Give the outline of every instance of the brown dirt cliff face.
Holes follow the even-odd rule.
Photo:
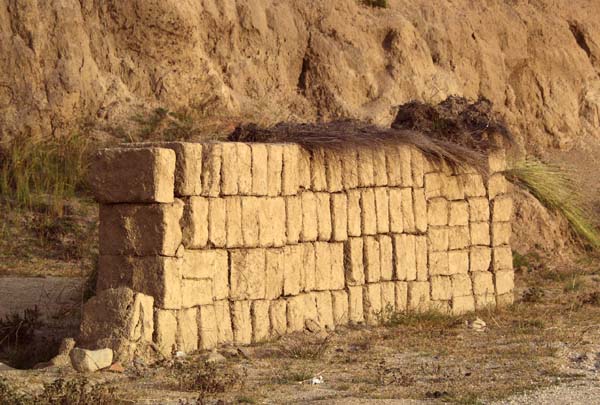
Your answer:
[[[474,99],[481,95],[493,101],[518,137],[535,147],[567,147],[579,136],[599,130],[600,113],[600,2],[593,0],[550,1],[534,0],[433,2],[425,0],[391,0],[388,9],[368,8],[353,0],[323,1],[217,0],[105,0],[0,0],[0,138],[20,133],[33,135],[62,134],[85,122],[97,128],[125,125],[134,113],[161,106],[173,110],[189,108],[207,115],[262,116],[266,120],[291,119],[311,121],[341,117],[359,118],[388,125],[394,116],[394,106],[413,100],[436,102],[454,94]]]

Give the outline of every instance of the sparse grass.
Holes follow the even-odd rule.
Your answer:
[[[129,137],[129,141],[133,142],[154,140],[175,141],[173,140],[184,141],[190,140],[196,134],[196,130],[193,118],[185,112],[176,112],[170,111],[164,108],[157,108],[147,114],[138,114],[131,118],[135,122],[140,126],[140,130],[138,134],[133,137]]]
[[[4,380],[0,378],[0,403],[8,405],[86,405],[90,404],[101,405],[109,405],[115,403],[114,389],[99,384],[93,385],[84,377],[78,377],[70,380],[66,380],[61,378],[49,383],[45,384],[43,392],[38,395],[25,394],[18,391],[10,385]]]
[[[390,327],[400,327],[398,326],[410,327],[418,329],[444,328],[451,328],[456,326],[462,322],[461,317],[441,313],[436,311],[416,312],[396,312],[390,305],[379,314],[382,325]]]
[[[285,357],[293,359],[301,359],[312,360],[320,358],[324,355],[328,348],[330,343],[331,335],[322,336],[308,335],[296,336],[282,339],[279,346],[280,348],[279,352]]]
[[[361,0],[362,3],[367,6],[379,8],[386,8],[388,7],[388,3],[387,0]]]
[[[176,360],[170,370],[170,375],[176,382],[178,390],[192,392],[197,392],[202,395],[209,394],[222,393],[243,386],[247,375],[241,373],[235,368],[224,365],[219,365],[198,360]]]
[[[289,371],[285,371],[281,373],[277,373],[273,378],[273,382],[277,384],[296,384],[307,381],[311,380],[315,376],[312,372],[307,369],[300,369],[302,370]]]
[[[571,278],[566,282],[563,288],[564,293],[565,292],[575,292],[580,291],[583,286],[584,286],[584,282],[583,278],[579,275],[577,274],[573,274]]]
[[[560,213],[568,220],[574,232],[595,249],[600,249],[600,233],[591,220],[592,215],[582,202],[582,194],[567,171],[555,165],[544,163],[534,159],[526,159],[515,163],[506,173],[507,177],[513,182],[529,191],[543,204],[548,208]]]

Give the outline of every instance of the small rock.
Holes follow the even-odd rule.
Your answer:
[[[185,352],[181,351],[176,351],[175,356],[177,358],[185,358],[187,356]]]
[[[208,363],[219,363],[227,360],[226,359],[226,358],[215,350],[208,354],[206,361]]]
[[[121,373],[125,372],[125,368],[123,366],[120,362],[116,362],[112,364],[107,370],[108,371],[116,373]]]
[[[251,358],[250,353],[248,349],[243,347],[239,347],[237,350],[239,355],[248,360]]]
[[[70,353],[75,347],[76,343],[73,338],[66,338],[62,340],[59,350],[59,354],[50,360],[49,362],[51,366],[64,367],[71,366]]]
[[[230,358],[237,357],[239,354],[238,350],[235,348],[223,348],[222,347],[221,352],[225,357]]]
[[[478,332],[482,332],[486,330],[486,324],[482,319],[478,318],[476,318],[476,319],[471,322],[470,321],[469,327],[474,330]]]
[[[70,354],[72,364],[75,369],[80,372],[93,372],[111,366],[113,358],[113,352],[111,349],[89,350],[78,348],[74,348]]]
[[[7,371],[14,370],[14,368],[10,367],[9,366],[5,364],[0,362],[0,371]]]
[[[305,322],[305,327],[308,331],[313,333],[317,333],[321,331],[321,327],[319,326],[317,322],[316,322],[312,319],[307,319]]]

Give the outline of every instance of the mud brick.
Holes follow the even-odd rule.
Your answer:
[[[214,305],[205,305],[198,308],[197,319],[197,325],[195,325],[198,331],[199,339],[199,349],[208,350],[215,348],[219,342],[219,331],[216,313]]]
[[[458,176],[447,176],[445,179],[446,182],[445,187],[445,194],[447,199],[452,201],[461,200],[465,199],[464,187],[460,181]]]
[[[447,276],[432,276],[431,279],[431,298],[434,300],[450,300],[453,294],[452,287],[452,282],[451,277]]]
[[[411,153],[412,173],[413,183],[414,187],[418,187],[420,188],[424,187],[425,160],[425,159],[421,151],[415,148],[412,148]]]
[[[257,300],[252,302],[251,307],[252,329],[252,342],[256,343],[266,341],[270,336],[270,317],[269,315],[270,301],[264,300]]]
[[[418,281],[426,281],[428,278],[428,251],[427,236],[416,236],[415,239],[415,246],[416,268],[416,276]]]
[[[395,280],[403,281],[407,280],[408,281],[415,280],[417,275],[416,258],[416,237],[413,235],[406,235],[394,235],[393,239],[395,271]]]
[[[402,187],[413,187],[412,160],[412,147],[404,145],[400,145],[399,153],[401,169],[402,177]]]
[[[282,195],[294,195],[298,193],[299,189],[299,167],[300,147],[295,144],[285,144],[283,151],[282,189]]]
[[[172,204],[121,204],[107,205],[101,204],[99,215],[100,219],[99,234],[100,245],[99,250],[101,255],[129,255],[146,256],[153,255],[174,256],[182,241],[182,232],[179,224],[183,214],[184,203],[177,198]]]
[[[454,226],[448,228],[449,248],[450,250],[463,249],[470,247],[470,233],[469,226]]]
[[[332,227],[332,240],[337,241],[344,241],[348,239],[348,211],[347,198],[345,194],[337,193],[331,195],[331,205]]]
[[[155,327],[153,339],[162,354],[166,357],[171,357],[174,352],[178,350],[177,343],[177,331],[178,327],[177,318],[177,311],[171,310],[155,310],[154,317],[154,327]]]
[[[386,156],[384,148],[380,147],[373,149],[373,161],[374,183],[375,186],[387,186],[388,182],[386,163]]]
[[[470,295],[468,296],[453,297],[452,302],[452,315],[461,315],[475,310],[475,302],[473,296]]]
[[[395,312],[400,313],[407,311],[408,299],[408,283],[403,281],[394,282],[395,290]]]
[[[238,172],[238,191],[240,195],[253,195],[252,163],[252,151],[250,145],[243,143],[236,143],[236,148]]]
[[[208,240],[208,202],[207,198],[194,196],[186,199],[183,216],[182,241],[187,248],[201,248],[206,247]]]
[[[303,282],[303,271],[302,271],[304,255],[304,247],[301,245],[289,245],[284,247],[284,265],[283,288],[283,292],[286,296],[299,294],[304,289]]]
[[[429,173],[425,175],[425,194],[427,199],[445,196],[444,177],[441,173],[433,172],[435,173]]]
[[[284,283],[284,279],[285,259],[284,248],[276,248],[274,249],[266,249],[265,253],[266,273],[266,293],[265,297],[268,299],[276,299],[283,295]]]
[[[435,227],[431,226],[428,233],[429,247],[430,251],[434,252],[443,251],[447,251],[449,247],[449,229],[446,227]]]
[[[479,296],[489,295],[489,294],[493,295],[495,292],[494,287],[493,276],[491,272],[485,271],[477,271],[470,274],[471,278],[473,291],[474,295]]]
[[[230,309],[230,304],[228,300],[220,300],[214,302],[214,307],[216,320],[217,332],[217,340],[218,344],[229,344],[233,342],[233,333]]]
[[[341,152],[342,174],[342,179],[343,187],[346,191],[358,187],[358,154],[356,150],[349,150]]]
[[[224,195],[238,195],[238,178],[240,170],[239,168],[238,161],[237,147],[236,143],[230,142],[224,142],[222,145],[221,179],[221,193]]]
[[[288,196],[285,198],[286,208],[286,222],[287,232],[286,232],[288,244],[294,244],[299,242],[302,229],[302,220],[303,216],[302,207],[301,196]]]
[[[102,203],[172,203],[174,199],[174,194],[176,155],[174,151],[166,148],[112,148],[98,151],[92,159],[89,178],[95,198]]]
[[[300,295],[304,298],[304,325],[306,326],[307,321],[311,320],[318,324],[319,320],[319,316],[317,308],[317,300],[316,298],[319,293],[317,292],[313,292]]]
[[[223,143],[210,143],[203,145],[202,179],[202,188],[203,186],[202,196],[217,197],[221,194],[221,173],[222,165]]]
[[[387,235],[378,235],[377,237],[379,245],[380,257],[380,266],[381,280],[392,280],[393,276],[393,246],[391,237]]]
[[[246,345],[252,343],[252,328],[251,305],[251,301],[244,300],[246,301],[235,301],[231,303],[231,312],[234,342],[236,344]]]
[[[499,196],[492,201],[492,222],[508,222],[511,220],[513,207],[513,201],[511,197],[507,196]]]
[[[393,316],[396,310],[395,305],[396,300],[395,291],[395,283],[391,281],[380,283],[381,294],[381,298],[382,316],[385,320],[389,320],[389,318]]]
[[[470,221],[475,222],[485,222],[489,221],[490,217],[489,199],[482,197],[478,198],[469,198],[468,202],[469,204],[470,217]]]
[[[315,277],[315,290],[322,291],[329,290],[332,283],[332,261],[330,245],[326,242],[314,242],[316,260]]]
[[[209,230],[209,243],[216,247],[225,247],[227,240],[226,225],[227,211],[226,200],[223,198],[209,198],[208,222]]]
[[[376,214],[377,233],[388,233],[390,229],[389,210],[389,201],[387,189],[384,187],[378,187],[374,189],[375,200]]]
[[[488,196],[491,200],[502,194],[507,194],[509,185],[505,177],[501,173],[497,173],[490,176],[488,180],[488,186],[487,184],[488,192]]]
[[[302,210],[302,218],[303,224],[302,223],[301,241],[313,241],[317,240],[318,234],[318,224],[317,201],[316,195],[311,192],[304,192],[301,194]]]
[[[477,245],[490,246],[490,233],[489,224],[486,222],[473,222],[470,224],[471,242],[473,245]]]
[[[299,149],[299,160],[298,164],[299,178],[299,186],[301,190],[309,190],[311,187],[311,171],[310,167],[311,163],[311,153],[301,146]]]
[[[377,232],[377,222],[374,189],[368,188],[361,190],[360,209],[361,207],[361,221],[362,225],[361,230],[363,235],[375,235]]]
[[[424,233],[428,230],[428,224],[427,203],[425,198],[424,189],[420,188],[421,189],[414,189],[413,192],[414,207],[415,223],[416,230],[419,232]]]
[[[490,269],[491,261],[491,249],[488,247],[484,247],[474,246],[470,248],[470,272],[485,272]],[[511,259],[512,262],[512,256]]]
[[[404,230],[403,224],[402,205],[402,193],[401,189],[397,188],[389,188],[389,203],[390,225],[390,231],[394,233],[402,233]]]
[[[287,240],[286,231],[287,228],[286,223],[286,209],[285,200],[282,196],[268,199],[268,211],[271,213],[270,222],[273,234],[273,246],[280,247],[285,245]]]
[[[294,296],[287,299],[287,333],[291,333],[301,331],[304,329],[305,323],[306,301],[305,294]]]
[[[343,289],[345,285],[344,262],[344,243],[330,243],[331,259],[331,271],[330,288],[328,289],[334,290],[338,290]]]
[[[271,337],[278,337],[284,335],[287,331],[287,302],[283,299],[278,300],[270,301],[270,306],[269,310],[271,329]]]
[[[190,250],[186,251],[183,259],[182,274],[182,278],[193,279],[203,279],[207,278],[212,280],[212,296],[216,299],[224,299],[228,297],[229,293],[229,272],[228,255],[225,250],[213,249],[209,250]]]
[[[512,228],[510,222],[494,222],[491,224],[492,230],[492,245],[495,246],[510,244],[510,240],[512,233]]]
[[[267,171],[268,175],[267,178],[268,196],[277,196],[281,194],[282,169],[283,167],[283,145],[277,144],[267,144],[268,155],[267,166]]]
[[[317,149],[312,152],[311,167],[311,190],[316,192],[317,191],[327,191],[327,183],[326,164],[325,151],[322,149]]]
[[[452,226],[465,226],[469,224],[469,207],[468,202],[464,201],[450,201],[449,225]]]
[[[361,195],[361,190],[351,190],[347,192],[348,202],[348,236],[361,236],[362,231],[361,226],[361,219],[362,217],[360,201]]]
[[[508,246],[502,246],[493,248],[493,271],[508,270],[513,270],[513,260],[511,248]]]
[[[427,211],[428,221],[429,225],[438,226],[444,226],[448,224],[449,218],[449,205],[448,201],[444,198],[433,198],[428,201],[428,213]]]
[[[256,249],[237,249],[229,251],[230,257],[230,298],[234,300],[257,299],[264,299],[266,294],[266,274],[265,249],[258,248]]]
[[[456,250],[448,252],[448,262],[449,274],[453,275],[456,274],[467,274],[469,270],[469,251],[465,250]]]
[[[360,187],[372,187],[374,184],[374,167],[373,150],[365,147],[366,148],[358,148],[358,182]]]
[[[304,290],[308,292],[314,290],[316,285],[316,263],[315,248],[312,243],[306,243],[302,245],[304,249],[303,264],[303,274],[304,278],[303,282]]]
[[[332,227],[330,196],[330,194],[326,193],[315,193],[316,197],[317,207],[318,237],[318,240],[324,241],[328,241],[331,239]]]
[[[415,216],[413,204],[412,189],[408,188],[402,188],[401,191],[401,199],[403,227],[404,232],[412,233],[416,231],[415,222]]]
[[[511,293],[508,293],[496,296],[496,304],[498,308],[509,306],[513,304],[514,302],[514,296],[513,292],[509,292]]]
[[[346,284],[350,286],[365,284],[363,253],[364,243],[362,238],[349,238],[345,245],[345,255],[347,259],[345,265],[345,274]]]
[[[326,174],[327,186],[327,191],[332,192],[337,192],[343,190],[342,169],[342,164],[340,156],[337,152],[331,151],[327,150],[329,151],[325,151]]]
[[[243,246],[248,247],[258,247],[260,240],[259,213],[260,205],[263,200],[256,197],[243,197],[241,200],[242,222],[242,232]]]
[[[429,282],[412,281],[408,283],[408,304],[407,306],[409,311],[414,311],[423,312],[429,310],[431,301],[430,294],[430,286]]]
[[[493,294],[480,295],[476,295],[474,296],[475,304],[475,309],[478,310],[488,309],[492,309],[496,307],[496,298],[494,294],[492,293]]]
[[[455,274],[451,276],[452,286],[452,297],[468,296],[472,296],[473,292],[471,280],[470,276],[467,274]]]
[[[381,277],[380,249],[378,241],[376,237],[368,236],[364,238],[364,247],[365,281],[371,283],[380,281]]]
[[[254,143],[250,144],[251,152],[252,168],[251,172],[252,178],[252,195],[259,196],[264,196],[268,195],[268,149],[266,144]]]
[[[363,286],[351,286],[347,288],[348,294],[348,301],[349,321],[352,323],[359,323],[364,321],[363,298]]]
[[[364,288],[363,303],[364,313],[367,324],[372,325],[377,325],[380,320],[382,310],[381,295],[381,287],[380,283],[372,283],[364,285],[363,290]]]
[[[481,175],[477,173],[473,173],[471,174],[464,174],[460,176],[460,180],[461,180],[464,188],[464,192],[466,197],[486,197],[486,188],[483,179]]]
[[[349,318],[349,306],[348,293],[344,290],[331,291],[332,300],[333,314],[334,323],[337,327],[339,325],[344,325],[348,324]]]
[[[514,272],[511,270],[501,270],[494,273],[495,284],[496,290],[496,295],[499,296],[507,293],[511,293],[514,288]]]
[[[445,251],[441,252],[429,252],[429,269],[430,275],[450,275],[449,268],[449,261],[448,252]]]
[[[212,280],[207,278],[208,279],[183,279],[181,283],[181,302],[182,308],[189,308],[201,305],[210,304],[213,302],[213,284]]]
[[[507,168],[506,150],[502,149],[491,150],[488,156],[488,161],[489,169],[490,173],[493,173],[505,171]]]
[[[242,214],[241,201],[240,197],[235,196],[225,198],[227,215],[226,218],[226,244],[228,248],[240,247],[243,245],[242,228]]]
[[[320,292],[314,293],[314,296],[316,300],[316,305],[318,316],[318,324],[322,327],[331,330],[335,327],[333,312],[333,306],[331,294],[329,291]]]
[[[402,167],[400,161],[400,152],[399,154],[400,146],[386,146],[385,148],[387,172],[388,174],[388,185],[393,186],[402,186]]]

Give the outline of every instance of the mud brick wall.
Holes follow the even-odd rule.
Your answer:
[[[229,343],[248,344],[303,329],[310,319],[326,329],[350,323],[377,324],[387,313],[432,310],[458,314],[485,307],[511,303],[513,286],[512,256],[510,246],[512,201],[507,192],[507,182],[500,172],[505,168],[505,158],[499,151],[489,157],[491,177],[485,179],[475,171],[465,170],[455,174],[444,164],[431,164],[415,147],[399,146],[371,149],[309,152],[294,144],[182,143],[138,144],[100,151],[91,168],[96,196],[100,204],[100,247],[98,291],[122,287],[153,297],[151,327],[153,341],[166,356],[175,350],[192,351]]]

